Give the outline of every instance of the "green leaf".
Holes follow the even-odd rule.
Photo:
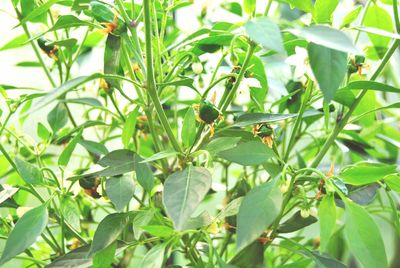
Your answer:
[[[189,107],[184,117],[181,133],[182,141],[185,147],[187,147],[191,146],[194,141],[196,134],[196,118],[195,113],[193,108]]]
[[[339,0],[316,0],[312,13],[314,21],[318,24],[323,23],[330,23],[332,19],[332,15],[336,8],[339,2]]]
[[[164,83],[158,83],[157,85],[162,88],[169,86],[176,86],[174,87],[183,86],[188,87],[194,89],[198,94],[198,92],[195,86],[193,85],[194,81],[192,78],[181,78],[183,79],[168,82]],[[200,93],[199,95],[201,95]]]
[[[210,173],[206,168],[200,167],[194,167],[190,165],[182,171],[179,171],[172,174],[166,179],[164,186],[163,200],[167,214],[173,220],[175,229],[182,230],[185,223],[190,217],[207,193],[211,186],[212,177]]]
[[[37,6],[30,10],[29,14],[28,14],[25,16],[24,17],[17,26],[22,25],[29,21],[35,21],[36,18],[44,14],[49,10],[51,6],[58,2],[65,1],[63,0],[49,0],[49,1],[42,5],[41,4],[38,8]],[[31,0],[27,0],[25,1],[36,2],[32,0]]]
[[[58,165],[61,166],[67,166],[69,162],[73,152],[78,142],[81,138],[82,137],[83,129],[80,129],[80,130],[77,134],[69,143],[65,148],[60,155],[58,159]]]
[[[125,213],[113,213],[115,214],[110,214],[105,217],[99,224],[94,235],[93,242],[92,242],[90,251],[88,255],[89,257],[111,245],[115,241],[116,241],[128,223],[129,216]]]
[[[94,172],[82,175],[71,177],[75,179],[83,177],[88,178],[101,176],[108,177],[121,175],[135,170],[135,162],[136,154],[129,150],[122,149],[120,150],[116,150],[109,153],[99,160],[97,164],[101,165],[104,169]]]
[[[192,217],[187,220],[183,228],[185,230],[195,230],[202,227],[210,225],[213,221],[213,220],[207,211],[203,211],[202,213],[195,217]]]
[[[279,233],[289,233],[297,231],[306,227],[318,221],[317,220],[316,218],[310,215],[309,217],[305,218],[301,217],[300,211],[297,211],[294,215],[287,220],[281,224],[279,225],[278,230]]]
[[[255,13],[256,7],[256,0],[245,0],[243,1],[243,5],[245,12],[249,15],[251,15],[254,11]]]
[[[375,28],[389,32],[393,32],[393,26],[392,19],[389,13],[384,9],[380,7],[377,4],[373,3],[368,7],[366,14],[363,24],[364,26],[369,27]],[[381,36],[376,34],[368,33],[368,36],[374,46],[377,53],[381,59],[384,55],[386,50],[390,42],[390,38]]]
[[[48,220],[47,203],[44,204],[26,212],[17,222],[17,223],[9,235],[0,260],[0,265],[4,264],[16,256],[21,253],[31,245],[36,242],[37,239],[41,234],[47,225]]]
[[[49,140],[50,136],[51,138],[52,133],[40,122],[39,121],[37,128],[37,132],[38,138],[39,136],[42,140],[46,141]]]
[[[312,257],[318,266],[318,267],[335,268],[346,268],[348,267],[341,262],[337,260],[332,258],[329,256],[325,254],[320,254],[319,252],[315,251],[310,251],[304,254]]]
[[[110,245],[104,249],[96,253],[93,257],[93,263],[92,268],[107,268],[112,267],[112,263],[114,262],[114,257],[116,252],[117,246],[117,240]]]
[[[229,261],[229,265],[227,265],[223,268],[228,268],[249,267],[259,268],[263,267],[264,261],[264,247],[260,242],[256,241],[254,241],[254,242],[236,254],[234,258]]]
[[[398,175],[390,174],[392,175],[385,176],[384,179],[386,184],[393,190],[400,193],[400,176]]]
[[[334,231],[336,223],[336,207],[333,194],[329,194],[324,197],[320,203],[318,213],[320,225],[320,250],[325,251],[332,235]]]
[[[58,103],[49,113],[47,117],[47,120],[50,126],[54,133],[55,133],[60,129],[66,125],[68,121],[68,112],[64,104],[60,103]]]
[[[339,177],[343,179],[346,183],[354,185],[363,185],[375,182],[382,179],[386,176],[390,174],[396,173],[397,165],[390,165],[378,163],[361,162],[354,165],[346,167],[340,172]]]
[[[293,118],[297,116],[297,114],[280,114],[260,113],[247,113],[238,117],[238,118],[235,122],[234,126],[242,127],[261,123],[272,123],[288,119]]]
[[[357,55],[361,55],[362,54],[355,46],[349,37],[342,32],[336,29],[327,26],[317,25],[313,25],[308,27],[300,29],[294,29],[288,30],[293,34],[305,39],[310,42],[329,48],[340,51]]]
[[[345,214],[346,212],[346,220],[344,228],[344,234],[350,250],[359,262],[366,268],[375,268],[377,267],[384,268],[388,267],[387,259],[385,251],[385,247],[378,227],[370,215],[361,207],[349,201],[344,200],[346,207]]]
[[[72,199],[70,195],[65,195],[61,200],[60,207],[61,213],[63,216],[66,222],[77,231],[80,232],[81,228],[80,227],[80,210],[78,205],[75,200]]]
[[[39,168],[38,168],[34,165],[28,162],[17,157],[15,159],[15,163],[17,167],[18,172],[22,178],[26,183],[35,185],[39,185],[43,183],[43,176]]]
[[[5,44],[0,48],[0,51],[22,47],[28,44],[25,42],[29,39],[28,38],[25,33],[20,35],[11,40]]]
[[[71,267],[82,268],[91,267],[93,264],[92,258],[87,257],[90,250],[91,245],[86,245],[81,247],[80,247],[71,251],[64,255],[55,259],[52,263],[46,265],[46,268],[64,268]],[[116,255],[121,253],[126,247],[126,243],[124,243],[117,241]],[[110,253],[106,250],[113,246],[110,246],[104,250],[104,253]],[[103,251],[99,251],[99,257]],[[96,258],[97,253],[94,257]]]
[[[228,217],[236,215],[239,211],[239,209],[244,197],[238,197],[233,200],[218,214],[216,218],[221,220],[227,217]]]
[[[258,18],[253,20],[249,20],[244,26],[247,33],[252,40],[256,42],[261,44],[265,49],[270,49],[282,53],[285,51],[283,45],[282,37],[280,31],[279,27],[273,22],[267,18],[263,17],[264,18]]]
[[[162,225],[148,225],[146,226],[142,226],[141,228],[145,231],[153,236],[160,237],[169,237],[174,234],[174,230],[170,227]]]
[[[335,50],[322,46],[312,43],[308,44],[308,51],[311,68],[316,79],[323,94],[325,102],[328,103],[334,98],[336,92],[343,80],[347,71],[347,54],[343,52]]]
[[[135,211],[134,217],[132,221],[132,226],[134,234],[135,240],[139,240],[142,233],[143,233],[143,229],[141,227],[149,224],[149,223],[153,218],[155,214],[155,212],[153,208],[147,208],[144,210],[140,210],[136,212]]]
[[[178,152],[170,150],[165,150],[167,151],[163,151],[156,153],[148,158],[144,160],[141,161],[141,163],[146,163],[151,162],[162,159],[167,158],[172,156],[176,156],[178,153]]]
[[[124,146],[124,148],[128,148],[130,141],[132,138],[135,130],[137,119],[137,118],[139,111],[139,106],[137,106],[128,116],[124,124],[121,136],[122,142]]]
[[[132,179],[128,176],[123,176],[119,177],[112,177],[106,180],[105,188],[107,195],[115,206],[118,211],[122,211],[127,205],[132,198],[134,194],[134,183]]]
[[[108,150],[104,144],[93,141],[88,140],[84,140],[80,139],[78,143],[84,147],[88,152],[97,155],[105,155],[109,153]]]
[[[150,249],[146,254],[142,260],[142,261],[139,267],[154,268],[159,268],[163,267],[164,254],[165,250],[166,244],[158,244]]]
[[[246,195],[241,203],[237,217],[237,253],[249,245],[267,229],[269,225],[273,223],[277,216],[279,215],[282,201],[282,194],[276,186],[274,182],[267,182],[269,183],[264,183],[255,187],[249,192]]]
[[[232,148],[236,146],[237,144],[241,139],[241,137],[220,137],[212,139],[208,144],[207,143],[206,149],[209,153],[213,155],[221,151],[227,150]]]
[[[274,156],[274,152],[266,145],[258,141],[252,141],[240,144],[234,148],[219,152],[217,155],[222,158],[231,162],[234,162],[245,166],[256,165],[264,163],[270,158]]]
[[[152,191],[154,184],[154,175],[148,164],[141,162],[144,160],[138,154],[137,156],[136,154],[134,163],[134,167],[136,174],[136,178],[141,186],[149,193]]]
[[[362,5],[359,5],[345,16],[340,27],[340,28],[347,27],[356,20],[360,13],[362,9]]]
[[[365,81],[359,80],[361,81],[356,81],[350,82],[347,86],[340,89],[341,90],[364,90],[364,89],[377,91],[386,92],[400,93],[400,89],[383,83],[374,81]]]
[[[98,106],[96,107],[102,106],[102,104],[98,99],[89,97],[81,97],[83,98],[78,98],[64,99],[60,100],[60,102],[64,102],[76,104],[79,104],[93,106]]]

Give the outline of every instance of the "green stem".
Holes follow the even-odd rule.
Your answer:
[[[313,85],[313,81],[309,79],[308,83],[303,101],[301,105],[300,110],[296,119],[295,124],[292,131],[288,144],[283,160],[286,162],[288,159],[293,146],[294,146],[295,141],[301,126],[303,114],[306,108],[312,92]]]
[[[359,94],[351,106],[346,114],[338,124],[336,124],[331,134],[325,142],[321,149],[310,166],[314,168],[317,167],[322,160],[325,155],[330,147],[334,142],[336,138],[342,130],[346,125],[350,118],[352,114],[368,91],[367,89],[363,89]],[[379,75],[389,60],[400,44],[400,40],[395,40],[392,45],[386,53],[380,64],[371,77],[369,81],[374,81]]]
[[[157,93],[155,80],[153,66],[152,41],[151,27],[151,23],[150,0],[145,0],[143,4],[144,12],[145,33],[146,55],[147,79],[147,87],[149,95],[153,102],[154,106],[159,118],[162,125],[172,145],[177,152],[182,153],[183,152],[173,133],[171,127],[165,114],[158,95]]]
[[[249,47],[246,54],[245,58],[239,73],[238,76],[234,85],[228,94],[227,93],[226,99],[222,99],[220,103],[219,107],[221,107],[221,112],[224,113],[233,100],[235,96],[241,82],[244,77],[246,71],[250,62],[250,60],[255,50],[256,46],[256,44],[252,42],[249,42]]]

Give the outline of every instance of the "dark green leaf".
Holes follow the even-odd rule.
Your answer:
[[[17,222],[17,223],[9,235],[0,260],[0,265],[4,264],[16,256],[21,253],[36,241],[47,225],[48,220],[47,203],[26,212]]]
[[[347,71],[347,54],[343,52],[335,50],[322,46],[312,43],[310,43],[308,47],[308,51],[311,68],[315,77],[324,96],[325,102],[329,103],[334,97],[336,92],[343,80]]]
[[[105,217],[99,224],[94,235],[93,241],[88,256],[92,256],[96,253],[104,249],[110,245],[117,240],[120,235],[125,228],[128,222],[129,216],[125,213],[113,213],[115,214],[110,214]]]
[[[249,37],[256,42],[261,44],[265,49],[270,49],[279,52],[283,53],[284,51],[283,43],[279,27],[273,22],[267,18],[263,17],[248,21],[244,26]]]
[[[209,153],[213,155],[221,151],[227,150],[232,148],[236,146],[237,144],[241,139],[241,137],[218,137],[220,138],[215,138],[210,141],[209,144],[207,144],[206,150],[210,152]]]
[[[359,50],[355,46],[349,37],[342,32],[336,29],[327,26],[317,25],[313,25],[306,28],[300,29],[294,29],[289,31],[294,34],[305,39],[310,42],[332,49],[340,51],[357,55],[361,54]]]
[[[284,120],[298,116],[295,114],[280,114],[260,113],[248,113],[240,116],[239,116],[234,125],[237,126],[241,127],[262,123],[272,123]]]
[[[61,214],[62,214],[66,222],[77,231],[80,232],[81,228],[80,227],[80,210],[78,205],[75,200],[73,200],[71,196],[65,195],[62,199],[60,205]]]
[[[193,108],[189,107],[185,115],[183,122],[181,134],[182,141],[185,147],[187,147],[191,146],[194,141],[196,134],[196,118],[195,113]]]
[[[112,177],[106,180],[105,188],[107,195],[115,206],[118,211],[122,211],[126,206],[132,198],[134,193],[134,186],[133,179],[128,176],[123,176],[119,177]]]
[[[154,184],[154,175],[148,164],[141,162],[144,160],[139,155],[135,155],[134,166],[134,167],[136,174],[136,178],[140,185],[149,193],[152,191]]]
[[[280,224],[278,228],[278,232],[283,233],[290,233],[304,228],[318,221],[317,220],[316,218],[310,215],[309,217],[305,218],[304,218],[300,215],[300,211],[297,211],[294,215],[287,220],[281,224]]]
[[[93,257],[93,263],[92,268],[107,268],[112,267],[112,263],[114,262],[114,257],[116,252],[117,246],[117,240],[110,245],[104,249],[96,253]]]
[[[377,267],[384,268],[388,267],[387,259],[385,251],[385,247],[378,227],[369,214],[361,207],[350,201],[345,201],[346,209],[346,221],[344,229],[344,233],[350,250],[361,264],[366,268],[375,268]]]
[[[257,186],[248,193],[246,195],[241,203],[237,217],[237,232],[238,236],[237,241],[237,251],[241,250],[252,243],[255,239],[261,235],[276,218],[279,214],[282,200],[282,194],[276,186],[274,182],[268,182]]]
[[[321,251],[325,251],[327,247],[329,241],[334,231],[335,226],[336,222],[336,207],[333,194],[329,194],[324,197],[319,206],[318,214],[319,218],[320,226],[320,247]]]
[[[382,179],[387,175],[391,174],[396,173],[397,165],[390,165],[378,163],[361,162],[354,165],[346,167],[345,169],[340,172],[339,176],[344,179],[345,182],[350,184],[357,185],[363,185],[375,182]]]
[[[93,141],[88,140],[84,140],[80,139],[78,143],[84,147],[88,152],[97,155],[105,155],[109,153],[107,148],[106,148],[104,144]]]
[[[49,113],[47,117],[47,120],[54,133],[55,133],[60,129],[66,125],[68,121],[68,112],[64,104],[60,103],[58,103]]]
[[[80,130],[77,134],[69,143],[65,148],[60,155],[58,159],[58,165],[63,166],[67,166],[69,162],[73,152],[78,142],[81,138],[82,137],[83,129],[80,129]]]
[[[167,213],[174,223],[175,229],[180,230],[183,228],[185,223],[190,217],[207,193],[211,186],[212,176],[206,168],[196,167],[190,165],[182,171],[176,172],[169,176],[165,182],[164,187],[163,200],[165,207]]]
[[[257,141],[252,141],[243,143],[233,148],[217,153],[218,156],[226,160],[237,163],[241,165],[247,166],[252,165],[256,165],[264,163],[270,158],[274,156],[274,152],[266,145],[261,142]]]
[[[128,116],[124,124],[121,136],[122,142],[125,148],[128,148],[130,141],[132,138],[135,130],[137,118],[139,111],[139,106],[137,106]]]
[[[35,185],[39,185],[43,183],[43,176],[39,168],[38,168],[34,165],[28,162],[17,157],[15,159],[15,163],[17,167],[18,172],[22,178],[26,183]]]

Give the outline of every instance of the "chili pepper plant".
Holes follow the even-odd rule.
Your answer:
[[[5,71],[0,79],[0,181],[0,266],[5,267],[352,267],[380,268],[400,266],[400,247],[399,194],[400,190],[399,159],[400,26],[398,0],[343,1],[335,0],[297,1],[287,0],[201,1],[171,0],[115,1],[85,0],[6,0],[1,4],[5,25],[12,25],[1,38],[0,57],[22,59]]]

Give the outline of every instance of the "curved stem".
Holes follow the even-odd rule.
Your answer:
[[[147,78],[147,87],[149,95],[153,102],[154,106],[159,118],[162,125],[172,145],[177,152],[182,153],[183,152],[176,138],[173,133],[160,101],[159,97],[157,93],[155,80],[153,66],[152,40],[151,25],[151,21],[150,0],[145,0],[143,4],[144,12],[145,31],[146,47],[146,56]]]

